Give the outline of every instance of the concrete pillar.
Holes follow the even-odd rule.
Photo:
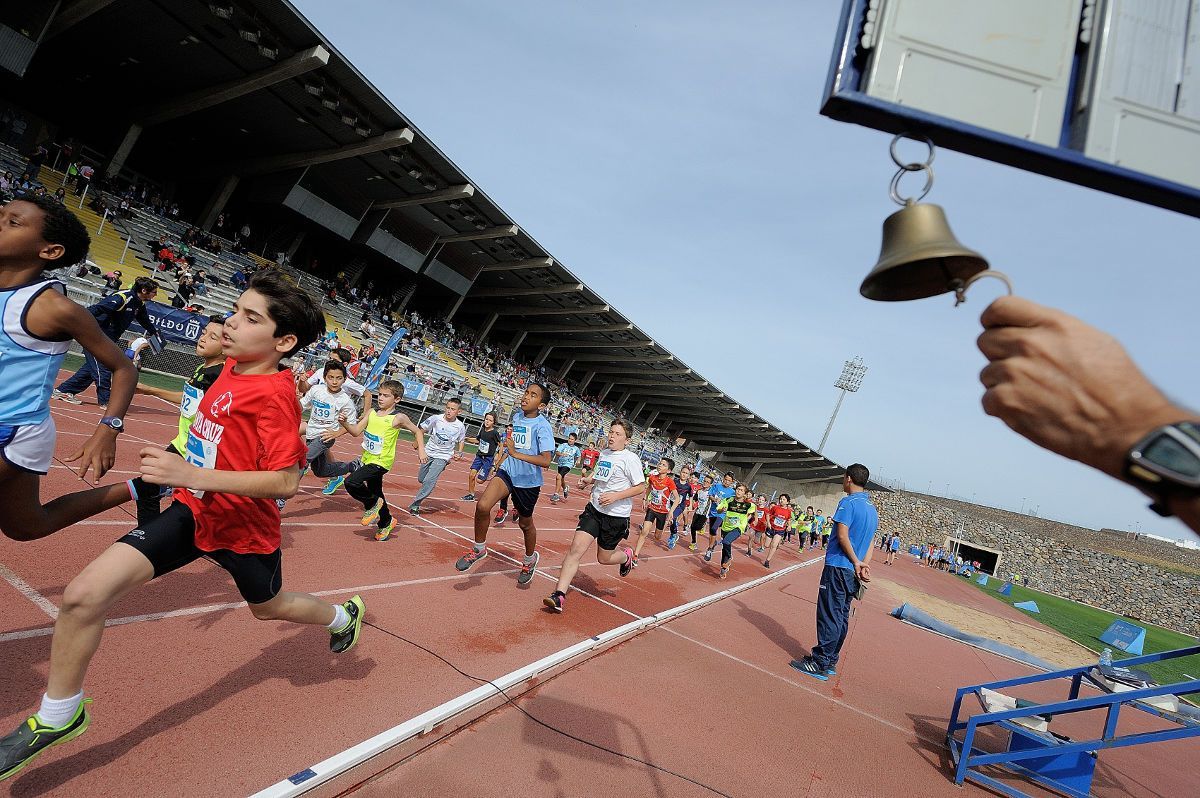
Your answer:
[[[614,408],[614,413],[619,414],[621,410],[630,397],[631,395],[629,391],[624,391],[621,396]]]
[[[606,384],[599,394],[597,402],[603,402],[611,390],[614,386],[614,383],[610,383],[612,382]]]
[[[552,345],[543,345],[539,351],[533,362],[533,366],[539,366],[544,363],[554,348]]]
[[[476,343],[481,344],[489,333],[500,316],[499,313],[494,312],[489,315],[480,329],[476,337]]]
[[[763,463],[759,462],[754,464],[747,474],[744,480],[748,487],[754,480],[761,468],[762,464]]]
[[[566,377],[575,364],[575,360],[572,358],[567,360],[557,373],[557,379],[562,380]]]
[[[513,341],[510,347],[510,353],[515,354],[524,341],[527,336],[527,331],[519,331]]]
[[[122,141],[115,151],[104,172],[104,177],[113,177],[119,174],[143,129],[142,125],[137,123],[131,123]]]
[[[645,401],[640,401],[635,407],[633,411],[630,413],[629,418],[632,420],[636,420],[640,413],[644,410],[646,403]]]
[[[660,411],[656,410],[651,413],[649,418],[646,423],[647,428],[653,427],[655,421],[658,417],[660,415]]]
[[[579,386],[580,393],[584,391],[594,378],[596,375],[596,369],[591,369],[586,372]],[[571,360],[572,364],[576,362],[575,360]]]
[[[447,321],[451,321],[461,306],[465,298],[465,294],[459,296],[453,303],[450,308],[445,317]]]
[[[236,175],[227,175],[221,182],[214,191],[200,215],[200,229],[211,230],[217,218],[223,211],[228,201],[238,186],[240,178]]]
[[[305,239],[307,234],[307,230],[302,229],[293,240],[286,251],[289,261],[293,258]]]

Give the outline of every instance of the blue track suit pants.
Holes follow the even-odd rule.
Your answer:
[[[858,580],[853,570],[825,565],[821,577],[816,613],[816,621],[818,642],[812,651],[812,657],[818,666],[825,669],[834,667],[838,661],[840,652],[847,635],[851,601],[858,588]]]
[[[90,352],[84,351],[84,364],[70,377],[58,386],[58,390],[65,393],[74,395],[80,393],[94,382],[96,383],[98,404],[107,405],[110,397],[111,371],[105,366],[97,361]]]

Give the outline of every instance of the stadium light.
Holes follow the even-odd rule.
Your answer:
[[[258,52],[264,57],[270,60],[274,60],[278,57],[279,51],[278,47],[261,41],[258,45]]]
[[[256,44],[259,42],[261,35],[261,31],[254,29],[239,29],[239,34],[242,39],[252,44]]]
[[[843,369],[839,377],[834,384],[841,392],[817,450],[817,454],[822,454],[842,403],[847,392],[857,392],[860,388],[867,369],[861,358],[857,356],[852,360],[845,361]]]
[[[212,2],[209,5],[210,12],[215,16],[222,19],[228,20],[232,19],[234,12],[233,4]]]

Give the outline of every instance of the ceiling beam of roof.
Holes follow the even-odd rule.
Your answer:
[[[552,257],[538,257],[517,260],[500,262],[483,267],[482,272],[494,272],[515,271],[528,269],[549,268],[555,263]]]
[[[231,173],[245,175],[258,175],[312,166],[342,160],[410,144],[415,136],[410,128],[400,129],[387,131],[379,135],[346,145],[313,151],[272,156],[239,162],[230,166]]]
[[[791,478],[788,480],[799,484],[806,484],[822,482],[828,482],[835,478],[839,478],[844,469],[839,468],[835,469],[831,469],[831,473],[824,476],[820,476],[797,478]],[[769,473],[773,472],[772,468],[768,466],[763,469]]]
[[[158,124],[216,106],[327,65],[330,58],[330,52],[320,44],[293,55],[282,61],[258,72],[225,83],[203,88],[177,96],[167,102],[137,110],[132,116],[139,124],[146,126]]]
[[[725,395],[721,392],[717,391],[693,392],[681,390],[673,391],[655,387],[643,388],[641,383],[621,383],[620,385],[634,395],[653,397],[669,397],[674,399],[691,398],[697,399],[712,398],[719,398]]]
[[[437,244],[445,244],[516,236],[519,232],[519,227],[513,223],[505,225],[499,225],[478,231],[439,236],[437,240]]]
[[[502,297],[551,295],[583,292],[584,286],[579,283],[573,283],[547,287],[515,287],[472,288],[469,294],[470,298],[475,299],[487,297],[491,298]]]
[[[729,457],[726,452],[721,452],[718,459],[725,462],[736,463],[760,463],[764,464],[777,463],[791,463],[804,468],[813,468],[801,466],[805,459],[793,457],[783,457],[741,456]]]
[[[515,315],[526,316],[581,315],[596,315],[609,312],[611,308],[608,304],[560,307],[518,306],[514,305],[510,306],[488,303],[488,310],[502,316],[511,316]]]
[[[622,384],[628,386],[633,393],[638,394],[640,387],[677,387],[681,389],[697,388],[707,386],[708,382],[701,378],[681,379],[668,379],[669,375],[665,375],[664,378],[650,379],[650,377],[657,377],[657,373],[642,371],[641,374],[645,376],[634,380],[622,381]],[[603,372],[603,374],[611,374],[611,372]]]
[[[475,187],[470,183],[450,187],[411,197],[374,203],[374,207],[380,209],[396,209],[469,198],[474,195]]]
[[[77,0],[62,9],[55,15],[43,40],[48,40],[62,33],[112,4],[113,0]]]
[[[610,362],[614,362],[611,355],[599,353],[579,353],[571,352],[570,356],[577,364],[594,363],[596,364]],[[674,355],[668,354],[655,353],[653,354],[638,355],[638,361],[644,363],[657,363],[670,362],[675,360]],[[600,369],[598,365],[588,367]]]
[[[654,377],[674,375],[684,375],[692,373],[692,368],[681,366],[660,369],[652,369],[640,368],[634,369],[614,367],[607,367],[602,363],[598,363],[593,366],[598,375],[621,376],[643,376]]]
[[[521,330],[531,334],[603,333],[626,332],[633,329],[633,325],[628,323],[606,324],[598,325],[572,324],[565,322],[554,324],[530,324],[514,318],[499,323],[495,326],[501,329],[512,330]],[[564,340],[559,345],[568,350],[573,341]]]
[[[524,342],[529,345],[552,345],[570,351],[574,358],[574,349],[585,348],[634,349],[653,347],[657,345],[652,341],[586,341],[567,340],[560,338],[530,338]],[[636,357],[640,360],[644,359],[640,355]]]

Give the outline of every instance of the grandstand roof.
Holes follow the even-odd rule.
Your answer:
[[[239,175],[241,190],[291,207],[357,245],[388,256],[416,282],[415,307],[423,291],[436,293],[449,315],[528,360],[587,384],[641,424],[653,424],[733,463],[786,479],[819,482],[838,480],[842,472],[836,465],[747,408],[652,339],[546,250],[426,137],[289,3],[282,0],[219,0],[212,2],[165,0],[80,0],[64,4],[22,81],[0,76],[5,94],[66,126],[82,141],[111,144],[110,158],[134,122],[142,125],[127,162],[143,175],[168,176],[213,194],[223,175]],[[335,230],[330,221],[340,212],[350,226]],[[321,212],[297,210],[304,203],[321,205]],[[398,67],[421,75],[401,59]]]

